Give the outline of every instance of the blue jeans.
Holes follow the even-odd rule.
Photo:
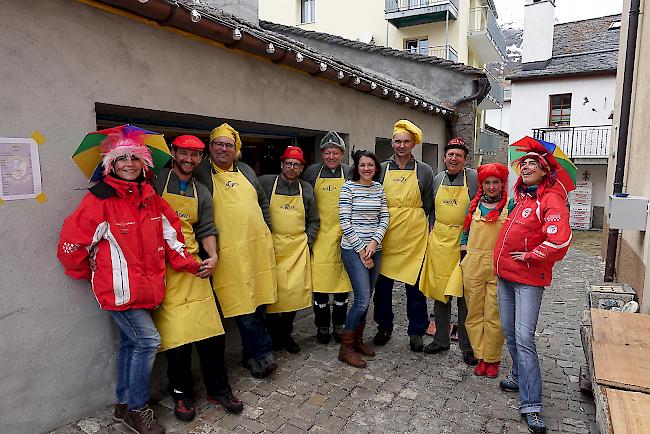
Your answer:
[[[120,334],[118,358],[118,374],[116,392],[118,403],[128,403],[128,410],[140,409],[148,403],[150,396],[150,378],[156,354],[160,346],[160,336],[152,319],[150,310],[140,309],[129,309],[122,311],[107,311],[111,316],[119,328]]]
[[[242,357],[244,362],[251,358],[260,360],[273,351],[272,342],[268,331],[265,325],[265,321],[266,305],[261,305],[253,313],[241,315],[234,317],[240,333],[242,345]]]
[[[368,269],[364,266],[358,253],[351,249],[341,249],[341,258],[352,285],[354,297],[353,303],[347,314],[345,322],[345,330],[350,331],[354,331],[361,322],[365,321],[366,314],[368,309],[372,292],[377,280],[380,267],[381,255],[381,251],[376,251],[373,257],[374,265],[373,269]]]
[[[534,286],[513,282],[499,278],[497,286],[500,315],[502,328],[512,360],[511,377],[518,382],[520,395],[520,413],[542,412],[542,384],[540,367],[535,342],[535,334],[544,288],[539,286]]]
[[[423,336],[429,324],[429,319],[427,313],[427,304],[425,295],[419,289],[419,276],[414,285],[405,284],[407,308],[408,328],[407,332],[409,336]],[[379,329],[392,331],[393,327],[394,317],[392,305],[392,296],[394,280],[380,274],[375,287],[374,302],[374,320],[377,324]]]

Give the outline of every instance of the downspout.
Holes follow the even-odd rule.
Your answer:
[[[477,78],[478,87],[477,91],[469,96],[463,97],[455,101],[454,105],[456,112],[461,104],[472,101],[477,100],[477,104],[486,96],[490,89],[490,84],[486,76]],[[468,162],[470,165],[473,164],[473,156],[476,151],[476,141],[474,136],[471,150],[472,154],[472,158]],[[476,110],[474,113],[474,119],[476,119]],[[476,130],[474,130],[473,134],[476,134]],[[456,134],[454,133],[452,127],[452,133]],[[476,125],[473,126],[476,128]]]
[[[623,189],[627,148],[632,95],[632,90],[636,52],[636,48],[638,28],[638,21],[640,10],[640,0],[631,0],[629,15],[629,22],[626,46],[626,56],[624,72],[622,97],[621,102],[621,113],[620,117],[615,170],[613,188],[613,194],[622,193]],[[609,282],[613,282],[615,277],[616,259],[618,243],[619,230],[610,228],[608,235],[604,281]]]

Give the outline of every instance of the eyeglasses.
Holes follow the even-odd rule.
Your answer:
[[[303,164],[299,162],[283,162],[284,165],[289,168],[299,168],[303,166]]]
[[[211,142],[210,145],[217,148],[224,148],[231,149],[235,148],[235,144],[224,142]]]

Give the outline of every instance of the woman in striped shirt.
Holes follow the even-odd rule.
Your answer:
[[[379,273],[381,254],[381,244],[389,223],[389,215],[383,186],[376,181],[380,175],[380,165],[378,159],[372,152],[363,150],[353,153],[352,181],[348,181],[342,186],[339,201],[339,214],[342,231],[341,246],[341,257],[351,282],[354,294],[354,301],[347,315],[344,331],[341,336],[340,360],[354,367],[366,367],[366,361],[360,357],[359,353],[371,357],[375,355],[374,349],[363,342],[366,315],[370,301],[370,297]]]

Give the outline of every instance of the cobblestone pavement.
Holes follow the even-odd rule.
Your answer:
[[[507,433],[528,432],[518,415],[518,395],[499,391],[497,379],[478,378],[462,360],[457,344],[444,354],[430,355],[410,352],[406,332],[404,288],[395,288],[396,324],[392,340],[384,347],[379,347],[376,356],[364,370],[348,367],[337,360],[338,347],[333,343],[325,347],[316,343],[312,314],[297,320],[295,336],[303,350],[298,354],[276,353],[280,367],[269,379],[252,379],[240,365],[234,351],[228,358],[232,386],[246,405],[243,414],[234,416],[206,401],[204,392],[200,391],[196,419],[189,423],[178,422],[174,417],[172,400],[159,390],[154,391],[156,414],[169,433],[256,433],[277,432],[286,434],[307,432],[316,433]],[[603,265],[601,259],[579,246],[571,249],[564,261],[556,266],[554,283],[546,292],[538,325],[537,342],[544,384],[544,412],[549,432],[576,433],[596,433],[594,400],[581,394],[578,384],[579,366],[585,363],[579,332],[581,313],[587,304],[583,282],[602,279]],[[106,408],[90,417],[56,430],[55,434],[131,432],[111,419],[112,408]],[[505,375],[511,363],[505,346],[500,379]],[[374,326],[370,326],[365,335],[374,333]],[[580,237],[599,237],[598,232]]]

